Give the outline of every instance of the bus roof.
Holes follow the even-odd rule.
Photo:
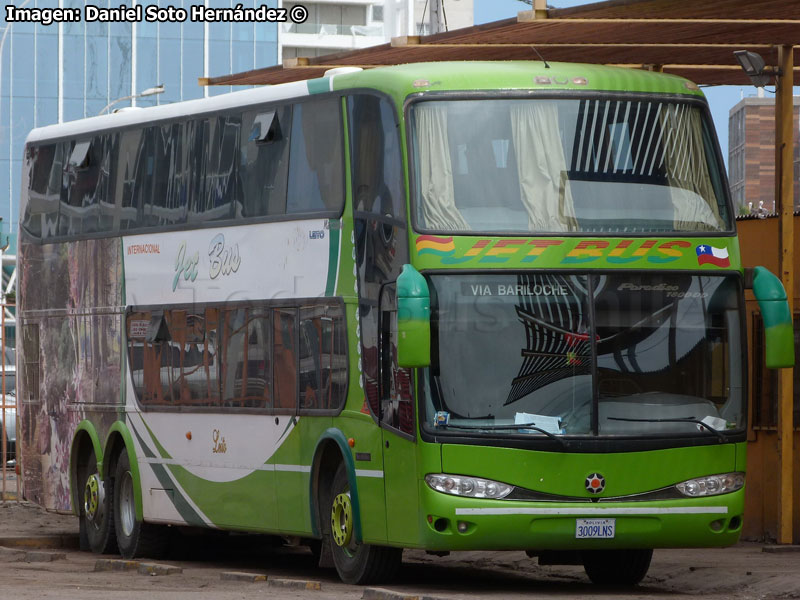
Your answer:
[[[416,63],[334,74],[322,78],[254,88],[206,98],[108,114],[35,129],[30,132],[26,143],[77,137],[130,126],[216,112],[234,108],[292,99],[329,91],[360,88],[378,89],[392,95],[399,104],[410,94],[441,91],[532,90],[614,91],[689,95],[703,97],[697,86],[678,76],[633,69],[585,64],[532,61],[458,62]]]
[[[382,89],[399,98],[415,93],[436,91],[537,90],[612,91],[690,95],[703,97],[697,85],[678,76],[635,69],[594,65],[590,64],[531,61],[461,62],[414,63],[343,74],[336,77],[332,87],[338,89],[365,87]]]

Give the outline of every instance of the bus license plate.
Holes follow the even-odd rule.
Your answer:
[[[615,538],[615,519],[576,519],[576,539],[597,538]]]

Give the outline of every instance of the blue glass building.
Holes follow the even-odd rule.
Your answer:
[[[23,145],[28,132],[33,128],[97,115],[109,103],[162,83],[166,86],[163,94],[136,99],[136,106],[147,106],[197,98],[230,91],[229,87],[202,88],[198,84],[198,78],[239,72],[276,64],[279,56],[277,23],[207,23],[187,21],[179,23],[72,22],[48,25],[19,22],[8,23],[3,10],[3,28],[0,35],[6,34],[0,59],[0,212],[3,235],[15,232],[18,221]],[[257,7],[265,3],[260,0],[127,0],[127,6],[138,4],[182,7],[188,11],[191,5],[203,4],[211,8],[229,8],[241,3],[246,7]],[[14,4],[28,8],[79,8],[82,14],[86,4],[107,8],[118,8],[123,2],[119,0],[28,0],[15,0]],[[114,108],[132,105],[130,100],[115,104]]]

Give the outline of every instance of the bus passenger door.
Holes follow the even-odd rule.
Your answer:
[[[412,380],[412,370],[397,367],[397,309],[395,284],[388,284],[381,289],[379,334],[381,419],[386,509],[387,537],[391,542],[418,542],[419,508]]]

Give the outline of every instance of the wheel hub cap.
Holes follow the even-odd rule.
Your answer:
[[[336,496],[333,502],[331,514],[331,530],[333,539],[336,544],[341,547],[347,546],[350,542],[352,538],[353,529],[352,510],[351,500],[348,494],[343,493]]]
[[[99,477],[99,474],[95,473],[88,478],[84,492],[84,511],[87,519],[93,522],[99,521],[102,506],[104,498],[104,486],[102,481]]]

